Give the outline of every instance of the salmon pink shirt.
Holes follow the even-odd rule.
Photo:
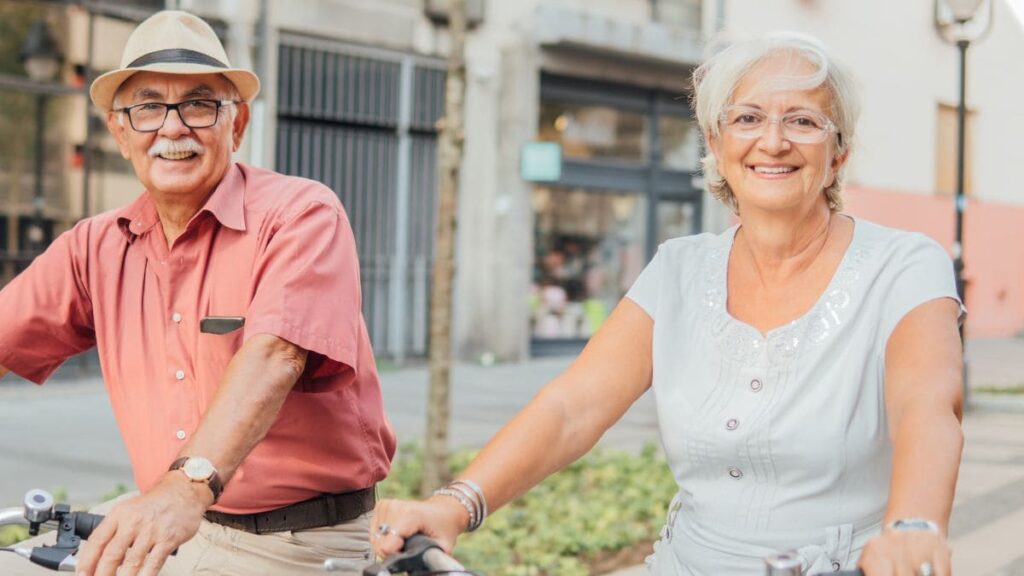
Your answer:
[[[255,447],[227,485],[216,509],[231,513],[252,513],[273,509],[327,493],[338,493],[369,487],[387,475],[395,447],[395,437],[384,414],[379,379],[361,309],[359,266],[351,226],[337,197],[322,184],[236,163],[170,249],[148,192],[127,207],[83,220],[60,237],[0,294],[0,365],[40,385],[67,357],[96,346],[113,411],[125,441],[138,487],[145,492],[158,482],[202,420],[229,362],[245,341],[257,333],[278,336],[309,351],[307,365],[264,440]],[[207,317],[244,317],[244,326],[224,335],[200,332],[200,320]]]

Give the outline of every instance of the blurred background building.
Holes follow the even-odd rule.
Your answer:
[[[708,39],[717,33],[754,34],[777,29],[800,30],[819,37],[853,69],[861,84],[865,107],[848,183],[849,212],[893,226],[923,231],[950,247],[953,239],[958,52],[936,36],[932,1],[844,0],[469,0],[470,30],[467,46],[466,150],[459,210],[456,292],[456,349],[459,357],[513,359],[578,350],[604,319],[663,239],[685,234],[721,231],[732,222],[729,213],[701,191],[698,163],[702,147],[689,110],[689,72],[700,62]],[[233,64],[255,68],[264,84],[240,160],[320,180],[339,193],[353,223],[361,256],[364,312],[378,355],[400,361],[425,355],[436,186],[436,140],[444,102],[444,60],[448,45],[446,0],[163,0],[123,2],[0,0],[0,162],[0,250],[7,279],[29,262],[35,251],[80,217],[121,206],[140,192],[138,183],[106,133],[103,117],[86,105],[85,86],[97,74],[117,66],[121,49],[135,22],[162,7],[187,9],[208,19],[222,37]],[[992,32],[970,48],[966,245],[970,336],[1008,336],[1024,329],[1024,203],[1012,167],[1024,164],[1024,149],[1015,143],[1024,126],[1018,103],[1024,80],[1015,56],[1024,52],[1024,30],[1005,0],[994,0]],[[29,80],[21,54],[34,23],[46,22],[59,53],[59,68],[51,79]],[[42,171],[36,161],[39,135],[43,142]]]

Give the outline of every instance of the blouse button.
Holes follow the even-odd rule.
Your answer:
[[[735,479],[741,479],[743,475],[742,471],[735,467],[729,467],[728,472],[729,476]]]
[[[833,572],[839,572],[841,568],[840,562],[834,561],[831,564],[831,565]]]
[[[750,382],[750,387],[753,392],[760,392],[763,387],[762,383],[759,379],[755,379]]]
[[[182,320],[182,314],[176,312],[172,314],[172,321],[176,323],[180,323]]]
[[[178,430],[175,434],[176,438],[179,440],[183,440],[186,438],[186,434],[184,430]]]
[[[182,370],[178,370],[175,374],[175,378],[180,381],[185,379],[186,373]]]
[[[737,419],[729,419],[726,424],[726,428],[731,431],[736,430],[738,427],[739,423]]]

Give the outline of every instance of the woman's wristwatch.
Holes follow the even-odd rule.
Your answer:
[[[937,534],[941,533],[939,526],[934,522],[929,520],[918,518],[903,518],[892,521],[886,527],[887,530],[904,531],[929,531]]]

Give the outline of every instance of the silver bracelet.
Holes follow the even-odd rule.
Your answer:
[[[893,521],[886,525],[886,530],[905,531],[927,531],[939,534],[941,533],[939,526],[934,522],[926,519],[916,518],[902,518]]]
[[[458,482],[452,482],[445,487],[448,489],[455,490],[463,494],[473,503],[476,519],[470,531],[477,529],[482,524],[486,517],[486,512],[476,493],[462,483]]]
[[[473,503],[466,495],[459,491],[446,487],[434,490],[433,495],[438,496],[447,496],[456,499],[466,510],[469,516],[469,523],[467,529],[469,533],[479,527],[478,516],[476,508]]]
[[[476,495],[481,506],[482,510],[482,517],[485,519],[488,515],[488,507],[486,499],[480,486],[471,480],[464,479],[454,481],[453,484],[462,484],[469,487]]]

